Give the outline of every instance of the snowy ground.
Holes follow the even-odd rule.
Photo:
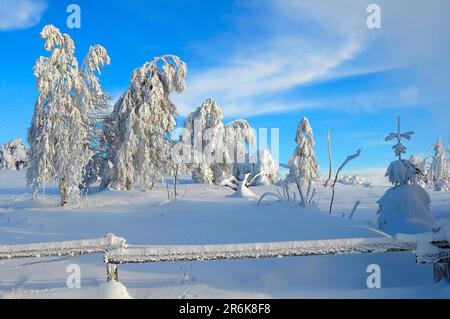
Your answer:
[[[319,210],[299,208],[290,204],[275,203],[270,206],[256,207],[256,200],[227,198],[232,191],[226,188],[207,188],[201,185],[184,184],[180,186],[180,195],[177,201],[168,201],[165,187],[151,192],[134,192],[124,193],[110,191],[92,194],[77,208],[58,209],[57,189],[50,188],[36,201],[32,201],[30,191],[25,186],[24,172],[0,171],[0,245],[20,244],[93,238],[101,238],[109,232],[126,238],[130,244],[198,244],[241,243],[365,237],[382,236],[374,229],[377,207],[376,202],[387,188],[339,185],[336,192],[335,208],[332,217]],[[128,297],[127,293],[134,298],[297,298],[302,297],[349,298],[445,298],[450,297],[450,288],[447,283],[433,284],[432,265],[416,265],[414,255],[409,253],[345,256],[304,257],[252,260],[231,260],[125,265],[119,266],[120,281],[126,288],[118,284],[105,285],[106,273],[101,254],[72,258],[27,259],[0,261],[0,298],[35,298]],[[432,193],[433,209],[436,216],[441,218],[450,217],[450,193]],[[81,266],[82,289],[66,288],[67,268],[71,263]],[[371,264],[380,264],[382,289],[368,289],[366,267]],[[328,211],[330,189],[319,188],[319,209]],[[341,218],[344,213],[348,215],[357,199],[362,201],[353,221]],[[273,190],[273,186],[251,188],[257,195]]]

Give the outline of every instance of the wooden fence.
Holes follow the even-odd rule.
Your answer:
[[[424,242],[420,236],[402,240],[394,238],[362,238],[283,242],[216,245],[161,245],[139,246],[128,245],[125,239],[111,234],[101,239],[72,241],[8,246],[0,246],[0,259],[30,258],[60,256],[72,256],[96,253],[103,253],[107,271],[107,281],[118,281],[118,264],[193,261],[235,259],[271,258],[288,257],[336,255],[371,253],[410,252],[416,254],[416,262],[420,264],[433,264],[435,280],[437,282],[443,279],[450,280],[449,266],[450,262],[450,245],[448,241]]]

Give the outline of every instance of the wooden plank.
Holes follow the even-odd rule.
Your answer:
[[[55,242],[5,246],[0,246],[0,260],[5,259],[31,258],[42,257],[69,256],[73,256],[94,253],[104,253],[110,250],[125,247],[126,243],[125,239],[111,235],[107,235],[106,237],[99,239],[92,239],[72,241]]]
[[[130,246],[125,249],[118,249],[107,252],[105,256],[105,262],[112,264],[141,263],[162,262],[234,259],[273,258],[281,257],[314,256],[369,253],[398,252],[411,252],[416,249],[417,244],[413,242],[405,242],[396,240],[392,238],[364,238],[358,239],[321,240],[309,241],[246,244],[212,245],[140,246]]]

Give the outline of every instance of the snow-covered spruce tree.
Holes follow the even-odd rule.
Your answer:
[[[400,155],[406,153],[406,147],[401,142],[401,138],[405,138],[410,139],[413,132],[401,133],[400,128],[400,117],[398,120],[398,129],[397,133],[392,133],[385,139],[388,141],[397,138],[397,143],[394,147],[395,154],[399,159],[391,163],[386,174],[390,181],[394,186],[386,192],[378,202],[379,206],[378,214],[379,214],[378,220],[379,228],[384,231],[391,234],[402,233],[414,233],[430,231],[435,220],[432,214],[430,206],[431,200],[427,192],[421,186],[417,184],[417,167],[407,160],[402,160]]]
[[[113,133],[112,144],[109,157],[112,165],[109,177],[111,187],[118,190],[133,190],[136,184],[140,185],[141,190],[152,188],[156,179],[163,177],[170,169],[170,149],[172,145],[169,134],[174,130],[175,122],[176,106],[171,102],[169,95],[173,92],[181,93],[184,91],[187,72],[186,64],[178,57],[173,55],[164,55],[144,64],[133,71],[130,86],[115,105],[111,118],[111,128]]]
[[[412,155],[410,158],[409,162],[415,167],[416,171],[416,175],[415,177],[418,184],[425,188],[429,183],[429,166],[426,158],[423,158],[417,155]]]
[[[298,127],[295,140],[297,144],[297,146],[289,161],[290,172],[287,178],[287,182],[296,182],[301,196],[302,204],[306,201],[307,194],[303,193],[302,186],[307,185],[309,190],[311,187],[311,183],[318,180],[319,176],[318,165],[315,154],[314,148],[315,142],[312,128],[307,118],[303,117]]]
[[[442,139],[439,138],[434,146],[434,155],[430,166],[429,173],[429,179],[430,187],[436,191],[450,191],[450,172],[449,168],[450,162],[446,155],[446,153]]]
[[[27,183],[33,186],[33,193],[35,197],[40,188],[51,182],[58,180],[62,207],[69,202],[76,202],[80,195],[80,187],[86,167],[91,158],[91,152],[88,146],[89,142],[91,120],[90,115],[96,102],[92,88],[95,84],[89,82],[93,79],[84,76],[78,67],[78,62],[74,54],[75,46],[73,41],[68,34],[63,34],[54,26],[48,25],[41,31],[41,36],[45,41],[44,48],[51,53],[49,57],[41,57],[37,60],[34,70],[34,74],[37,80],[38,96],[31,125],[28,132],[28,140],[30,147],[28,155]],[[87,58],[92,60],[88,66],[92,72],[99,71],[99,67],[110,62],[103,47],[97,46],[90,51]],[[93,51],[100,53],[93,55]]]

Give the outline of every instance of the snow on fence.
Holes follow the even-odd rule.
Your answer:
[[[71,256],[96,253],[105,253],[108,251],[126,246],[126,240],[123,238],[114,236],[113,234],[109,234],[104,237],[105,238],[84,240],[43,243],[6,246],[0,246],[0,259],[10,259],[40,257]]]
[[[450,243],[446,240],[437,241],[433,238],[424,236],[400,236],[392,238],[365,238],[280,242],[215,245],[171,245],[131,246],[127,244],[125,239],[110,234],[101,239],[32,244],[28,245],[0,246],[0,259],[36,257],[71,256],[94,253],[104,253],[104,261],[107,267],[107,281],[118,281],[118,264],[190,261],[219,260],[224,259],[245,259],[333,255],[371,253],[402,252],[415,252],[417,263],[430,264],[434,265],[435,280],[450,279]]]

